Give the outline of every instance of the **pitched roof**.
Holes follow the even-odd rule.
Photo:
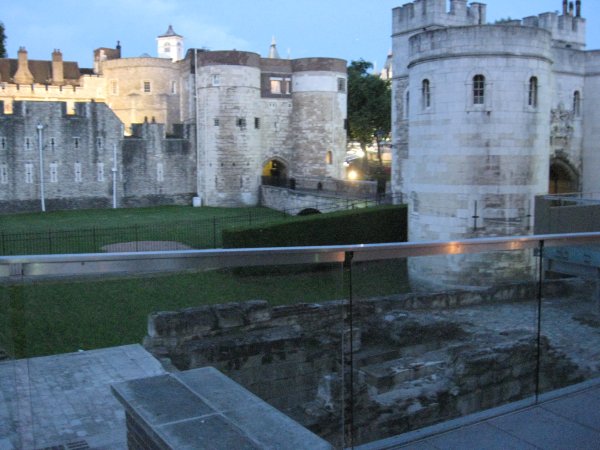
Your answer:
[[[39,84],[50,84],[52,80],[52,61],[32,60],[28,60],[28,66],[30,71],[34,78],[34,83]],[[0,81],[5,82],[14,82],[13,79],[18,67],[18,59],[0,58]],[[69,62],[65,61],[63,64],[63,74],[65,84],[79,84],[79,80],[81,73],[77,62]]]
[[[164,34],[157,36],[160,37],[171,37],[173,36],[182,37],[182,36],[174,32],[172,25],[169,25],[168,29]]]

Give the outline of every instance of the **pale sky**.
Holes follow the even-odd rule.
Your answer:
[[[319,56],[343,58],[348,61],[362,59],[372,62],[380,69],[391,46],[391,10],[409,0],[224,0],[218,2],[201,0],[20,0],[3,2],[0,12],[0,20],[5,24],[8,56],[14,58],[20,45],[27,48],[30,59],[50,59],[53,48],[61,49],[65,61],[77,61],[80,67],[92,67],[93,49],[100,47],[115,47],[117,40],[121,41],[123,57],[135,57],[145,53],[156,57],[156,36],[164,33],[170,23],[176,32],[185,37],[185,48],[207,48],[211,50],[238,50],[251,51],[266,56],[273,36],[275,36],[280,56],[294,58]],[[507,17],[519,18],[562,9],[562,0],[480,0],[488,5],[488,22]],[[600,49],[600,0],[582,0],[582,14],[587,20],[587,49]]]

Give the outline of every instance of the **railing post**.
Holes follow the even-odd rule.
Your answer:
[[[543,272],[544,274],[543,262],[544,241],[540,240],[539,244],[538,265],[537,313],[536,336],[536,356],[535,389],[535,403],[537,404],[539,399],[541,362],[541,332],[542,310],[543,284]]]
[[[347,353],[344,348],[345,338],[346,326],[342,326],[341,344],[342,342],[342,378],[346,371],[346,366],[348,366],[349,384],[349,390],[347,398],[348,412],[346,417],[345,412],[346,401],[342,401],[342,415],[344,418],[342,422],[343,429],[342,431],[343,447],[347,447],[352,448],[354,443],[354,385],[353,362],[354,355],[353,338],[354,325],[353,320],[352,261],[354,254],[352,251],[346,251],[343,266],[343,275],[344,293],[347,300],[347,314],[345,320],[348,330],[348,343],[349,347]],[[345,386],[345,380],[342,379],[342,397],[344,400]]]
[[[48,230],[48,253],[51,254],[52,252],[52,234],[51,230]]]
[[[213,248],[217,248],[217,229],[216,220],[217,220],[215,216],[213,216]]]
[[[134,226],[135,248],[135,251],[138,252],[139,250],[139,233],[138,226],[136,223]]]

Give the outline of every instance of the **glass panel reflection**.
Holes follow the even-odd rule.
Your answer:
[[[346,309],[342,263],[248,267],[177,273],[157,273],[140,276],[39,280],[19,284],[11,298],[13,335],[9,338],[17,363],[27,367],[23,380],[27,391],[28,421],[25,427],[15,428],[16,438],[30,437],[34,443],[30,448],[41,448],[85,442],[89,445],[99,441],[108,448],[122,448],[126,441],[123,409],[111,393],[109,385],[131,379],[212,366],[305,427],[339,447],[343,446],[342,425],[343,411],[333,411],[342,397],[344,320]]]
[[[591,245],[556,247],[544,248],[544,260],[543,301],[541,305],[540,336],[540,394],[566,386],[600,377],[600,299],[598,287],[599,277],[600,245]]]
[[[359,284],[362,280],[353,274],[353,290],[361,296],[354,301],[356,334],[361,338],[353,355],[354,379],[354,435],[355,445],[389,437],[437,423],[533,396],[535,387],[537,305],[536,262],[532,250],[521,250],[513,252],[502,252],[411,258],[407,261],[376,261],[373,266],[375,274],[381,264],[398,269],[396,293],[391,293],[388,285],[370,290],[371,296]],[[368,263],[359,263],[356,272],[368,272]]]

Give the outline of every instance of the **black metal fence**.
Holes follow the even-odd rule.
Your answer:
[[[221,233],[223,229],[247,226],[255,224],[268,223],[286,216],[282,211],[281,216],[264,215],[252,211],[245,215],[222,217],[215,217],[203,220],[148,224],[118,227],[98,227],[62,230],[50,230],[39,232],[31,232],[9,233],[0,231],[0,255],[82,253],[144,251],[164,250],[220,248],[222,244]]]

